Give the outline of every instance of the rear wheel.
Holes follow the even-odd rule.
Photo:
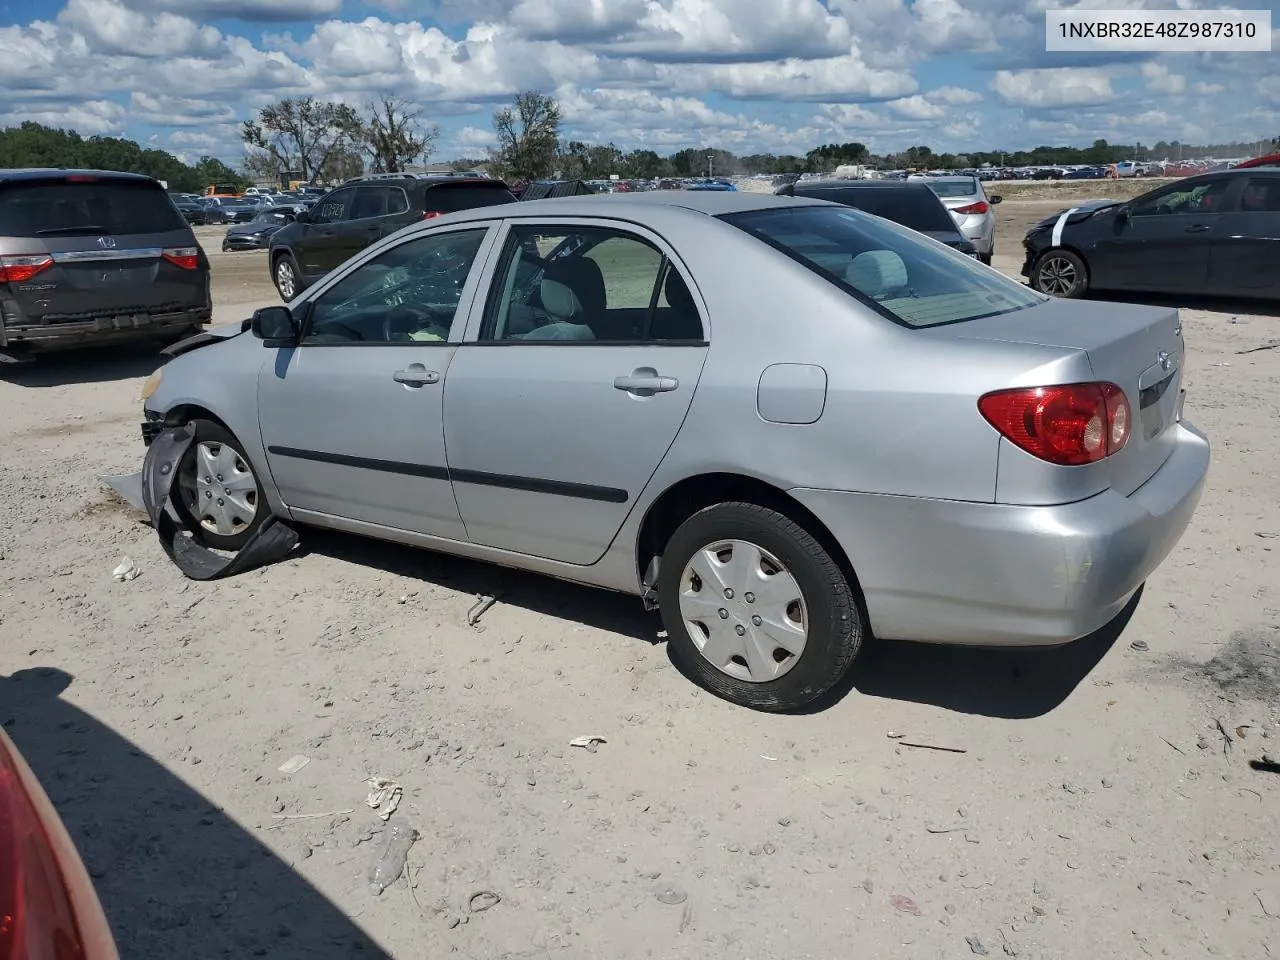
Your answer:
[[[198,419],[191,421],[196,437],[180,462],[171,498],[175,511],[198,542],[214,549],[239,550],[253,535],[264,521],[269,511],[262,488],[240,444],[229,431],[214,421]]]
[[[291,254],[286,253],[281,255],[276,259],[273,269],[273,280],[279,294],[285,302],[291,301],[303,288],[298,267]]]
[[[748,503],[723,503],[698,511],[678,528],[663,552],[659,581],[659,603],[673,658],[696,682],[726,700],[758,710],[781,712],[800,709],[822,696],[846,674],[864,636],[863,618],[844,573],[822,544],[801,526],[774,509]]]
[[[1077,298],[1083,296],[1088,287],[1087,267],[1077,254],[1065,249],[1054,249],[1046,252],[1037,261],[1032,272],[1032,285],[1038,291],[1055,297],[1068,298]]]

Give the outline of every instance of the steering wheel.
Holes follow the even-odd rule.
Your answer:
[[[447,335],[448,329],[446,324],[442,323],[438,315],[429,309],[406,304],[400,304],[386,311],[383,318],[383,340],[389,342],[410,339],[409,334],[431,328],[443,328],[444,332],[442,339]]]

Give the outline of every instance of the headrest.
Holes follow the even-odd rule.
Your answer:
[[[874,299],[884,299],[908,287],[909,282],[905,263],[897,253],[887,250],[875,250],[863,252],[854,257],[845,271],[845,281],[863,294]]]
[[[542,305],[553,315],[561,317],[595,318],[606,309],[606,292],[604,279],[599,266],[594,260],[584,256],[572,256],[552,261],[545,270],[542,282]],[[571,300],[557,287],[566,288],[572,296]],[[548,285],[552,285],[548,299]]]
[[[696,305],[686,283],[678,272],[673,268],[669,268],[664,285],[664,292],[667,303],[675,311],[680,314],[696,314]]]

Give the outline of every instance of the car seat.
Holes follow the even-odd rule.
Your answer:
[[[606,288],[600,267],[591,259],[584,257],[572,257],[553,261],[547,267],[540,284],[540,295],[543,307],[552,321],[591,325],[592,321],[600,318],[606,306]]]
[[[845,270],[845,282],[866,296],[878,301],[906,295],[909,287],[909,281],[905,262],[896,252],[885,250],[871,250],[856,255]]]
[[[703,340],[704,332],[696,303],[683,277],[674,268],[669,268],[663,289],[668,308],[658,308],[651,325],[649,337],[656,340]]]

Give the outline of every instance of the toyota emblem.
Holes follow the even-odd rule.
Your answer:
[[[1163,371],[1168,371],[1172,365],[1172,359],[1169,353],[1165,351],[1160,351],[1158,354],[1158,362]]]
[[[114,238],[108,237],[99,237],[96,242],[104,249],[112,249],[116,248],[116,242]]]

